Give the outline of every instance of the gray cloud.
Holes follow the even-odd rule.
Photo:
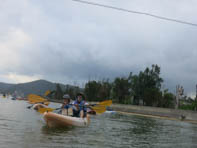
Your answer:
[[[136,74],[152,64],[158,64],[161,68],[161,74],[165,81],[165,87],[170,88],[173,92],[176,85],[179,84],[184,85],[186,93],[190,94],[195,91],[195,85],[197,82],[197,69],[195,65],[197,53],[197,27],[194,27],[140,15],[127,13],[99,7],[82,4],[67,0],[54,1],[50,0],[45,0],[41,1],[35,0],[21,0],[14,2],[11,0],[2,0],[0,8],[0,49],[0,53],[1,57],[0,62],[0,67],[1,81],[12,81],[11,79],[3,77],[7,74],[14,73],[18,75],[48,79],[55,82],[70,83],[78,82],[82,83],[90,79],[113,78],[119,76],[127,76],[131,71]],[[127,9],[145,12],[195,23],[197,23],[197,19],[195,15],[197,12],[197,4],[196,0],[189,1],[185,0],[180,1],[176,0],[157,1],[155,0],[145,1],[132,0],[116,1],[95,0],[92,2],[97,2]]]

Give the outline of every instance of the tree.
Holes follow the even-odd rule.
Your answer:
[[[64,93],[65,94],[69,94],[71,98],[71,99],[75,99],[76,93],[78,91],[79,91],[78,87],[69,86],[67,85],[65,90]]]
[[[140,90],[141,92],[141,89],[139,83],[139,76],[135,75],[131,75],[133,74],[131,72],[128,78],[128,81],[130,85],[131,90],[131,94],[133,97],[133,104],[135,105],[139,105],[140,100],[141,96],[142,96]]]
[[[108,79],[106,80],[102,80],[104,81],[100,82],[101,86],[99,90],[98,95],[99,101],[101,101],[106,100],[110,98],[111,88],[112,90],[112,85],[109,81]]]
[[[128,98],[130,94],[129,89],[130,89],[130,85],[128,79],[126,78],[119,78],[119,77],[115,79],[113,83],[113,96],[114,94],[113,98],[114,97],[117,99],[118,103],[124,103]]]
[[[143,71],[145,72],[140,71],[139,75],[134,75],[133,77],[130,73],[129,80],[130,78],[130,83],[132,91],[132,95],[134,96],[134,103],[139,104],[139,100],[142,99],[144,105],[152,105],[156,103],[157,103],[159,98],[155,98],[158,97],[160,97],[161,91],[160,93],[161,85],[162,81],[163,83],[163,79],[159,76],[160,74],[160,67],[156,65],[152,65],[152,69],[149,69],[148,67]]]
[[[162,97],[162,93],[159,89],[158,91],[158,88],[146,88],[144,93],[145,99],[144,97],[144,101],[146,104],[144,105],[151,106],[156,106],[154,107],[158,106],[159,102]]]
[[[86,83],[85,88],[85,94],[87,98],[88,101],[98,101],[99,99],[98,94],[99,90],[100,92],[101,84],[93,80],[94,81],[88,81],[90,82]]]
[[[63,93],[61,88],[59,84],[56,84],[56,90],[55,95],[55,99],[61,100],[63,96]]]
[[[171,93],[169,93],[167,89],[165,90],[164,90],[162,98],[162,100],[160,100],[159,107],[170,108],[174,108],[175,104],[175,100],[174,102],[175,98],[175,96]]]

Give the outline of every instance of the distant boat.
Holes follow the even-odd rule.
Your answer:
[[[11,100],[16,100],[16,97],[12,97]]]
[[[17,96],[16,100],[28,100],[26,98],[18,97]]]

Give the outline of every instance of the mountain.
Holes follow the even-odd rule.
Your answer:
[[[9,93],[14,94],[12,93],[17,92],[19,94],[24,94],[25,96],[32,93],[35,94],[40,95],[42,95],[46,92],[44,91],[51,90],[56,90],[56,87],[57,83],[53,83],[45,80],[37,80],[35,81],[34,81],[26,83],[13,84],[1,83],[0,81],[0,92],[7,93]],[[66,90],[65,89],[67,85],[61,84],[60,83],[60,88],[61,86],[62,90]]]
[[[14,85],[15,84],[11,84],[5,83],[0,82],[0,92],[4,92],[10,87]]]

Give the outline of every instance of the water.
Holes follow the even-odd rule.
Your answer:
[[[132,115],[122,115],[118,114],[114,115],[104,114],[99,116],[95,116],[91,118],[91,123],[89,127],[79,128],[75,127],[65,128],[55,128],[51,129],[46,126],[44,121],[41,115],[33,110],[25,108],[30,105],[24,101],[16,101],[8,99],[4,99],[0,98],[0,148],[68,148],[104,148],[167,148],[172,148],[176,147],[183,148],[197,148],[197,125],[189,123],[176,121],[166,120],[136,116]],[[60,105],[53,103],[49,105],[55,107]]]

